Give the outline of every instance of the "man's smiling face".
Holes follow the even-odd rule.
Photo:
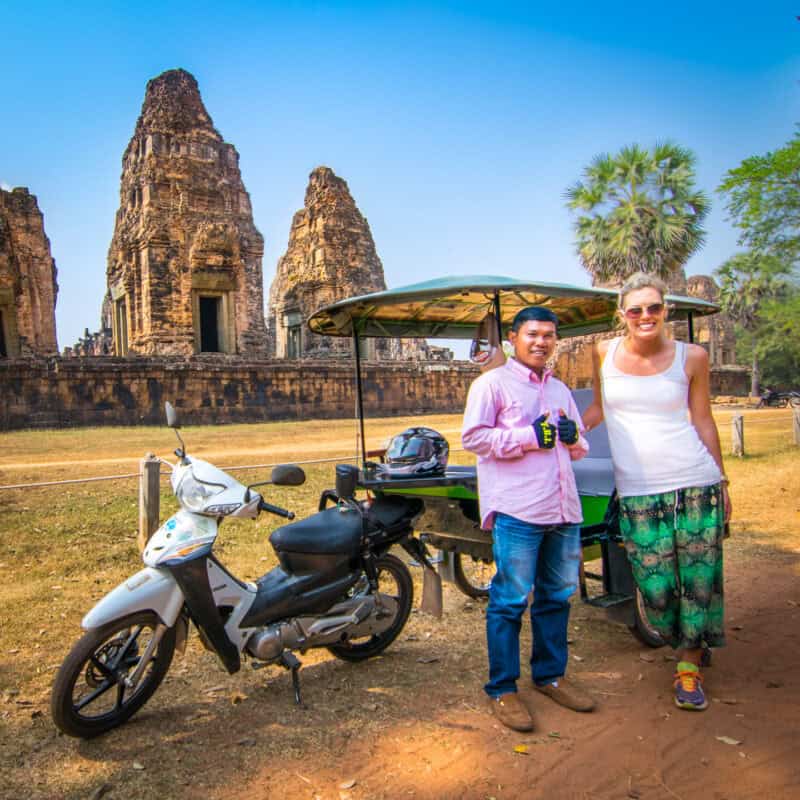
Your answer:
[[[514,356],[516,360],[530,369],[540,373],[555,350],[557,339],[556,326],[552,321],[531,320],[523,323],[517,331],[509,333],[509,341],[514,348]]]

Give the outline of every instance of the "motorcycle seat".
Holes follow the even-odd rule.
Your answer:
[[[351,510],[340,511],[338,507],[333,507],[293,523],[279,527],[270,535],[270,542],[277,553],[281,552],[324,555],[356,553],[360,544],[362,535],[362,517],[357,511]]]

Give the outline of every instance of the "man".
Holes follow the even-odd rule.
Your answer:
[[[462,433],[463,446],[476,454],[482,528],[493,530],[493,553],[497,571],[491,585],[486,616],[490,679],[485,687],[494,714],[505,725],[517,731],[532,731],[531,693],[516,694],[519,675],[519,632],[531,589],[535,590],[530,615],[534,642],[531,659],[533,687],[563,705],[577,711],[591,711],[595,703],[578,685],[564,677],[567,663],[567,631],[570,597],[577,588],[581,552],[579,524],[583,519],[571,461],[585,457],[589,446],[581,434],[580,414],[567,387],[545,367],[557,344],[557,316],[544,307],[526,307],[515,316],[509,336],[514,355],[503,365],[482,374],[473,382],[468,395]]]

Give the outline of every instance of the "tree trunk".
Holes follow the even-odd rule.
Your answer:
[[[751,372],[751,397],[760,397],[759,374],[758,359],[756,351],[755,342],[754,340],[753,345],[752,365]]]

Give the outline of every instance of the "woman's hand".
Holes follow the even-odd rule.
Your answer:
[[[724,513],[724,523],[726,524],[730,522],[732,507],[727,483],[722,483],[722,493]]]

